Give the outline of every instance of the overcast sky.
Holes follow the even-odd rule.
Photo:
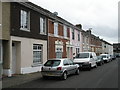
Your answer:
[[[112,44],[113,43],[117,43],[118,41],[118,1],[120,0],[28,0],[40,6],[45,9],[49,10],[51,12],[58,12],[58,16],[59,16],[66,20],[74,25],[78,24],[82,24],[84,30],[86,30],[90,28],[92,28],[92,33],[95,35],[100,37],[100,38],[105,40]]]

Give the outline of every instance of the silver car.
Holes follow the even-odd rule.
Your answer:
[[[49,76],[52,76],[61,77],[61,79],[66,80],[68,75],[73,74],[74,74],[74,73],[78,75],[79,73],[79,65],[78,64],[74,64],[72,60],[67,58],[62,58],[64,59],[51,59],[46,62],[41,69],[41,73],[44,79],[45,78]]]

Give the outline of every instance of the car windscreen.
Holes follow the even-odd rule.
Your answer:
[[[100,56],[96,57],[99,59],[102,59],[102,57]]]
[[[106,58],[106,55],[102,55],[103,58]]]
[[[50,67],[58,66],[59,65],[61,61],[59,60],[49,60],[43,65],[46,66],[52,66]]]
[[[80,53],[78,54],[77,54],[75,58],[89,58],[89,53]]]

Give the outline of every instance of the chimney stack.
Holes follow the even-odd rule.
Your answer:
[[[77,24],[76,27],[79,27],[77,28],[82,29],[82,25],[81,24]]]

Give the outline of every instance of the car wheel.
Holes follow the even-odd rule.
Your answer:
[[[95,68],[97,68],[97,64],[96,63]]]
[[[67,78],[67,73],[65,71],[62,76],[62,80],[66,80]]]
[[[78,68],[75,73],[77,75],[79,75],[80,72]]]
[[[88,68],[89,72],[91,69],[91,63]]]
[[[43,79],[48,79],[48,77],[47,76],[43,76]]]

